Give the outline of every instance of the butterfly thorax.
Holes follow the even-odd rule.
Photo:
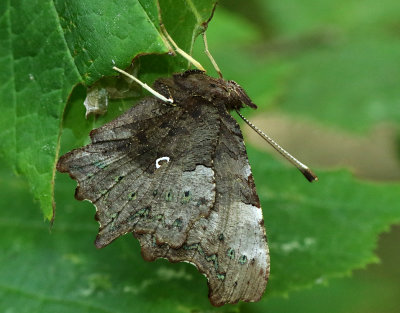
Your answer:
[[[207,75],[203,72],[198,70],[189,70],[182,73],[175,74],[171,77],[158,79],[154,84],[154,88],[163,95],[174,100],[174,105],[185,105],[188,101],[189,98],[201,98],[213,105],[220,106],[224,106],[228,111],[235,110],[239,110],[246,106],[253,108],[258,108],[251,100],[241,86],[232,80],[228,81],[221,78],[214,78]]]

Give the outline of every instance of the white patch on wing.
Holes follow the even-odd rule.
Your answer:
[[[166,161],[168,163],[170,160],[171,159],[167,156],[159,158],[156,161],[156,165],[155,163],[156,169],[157,169],[161,167],[160,162],[162,161]]]
[[[262,219],[262,211],[255,206],[241,202],[235,202],[232,206],[234,212],[236,213],[234,219],[241,222],[240,223],[242,227],[235,230],[231,229],[231,233],[237,233],[240,240],[232,240],[230,243],[230,247],[234,249],[238,256],[245,255],[249,261],[253,258],[255,258],[259,264],[263,264],[264,266],[269,263],[265,242],[263,239],[264,231],[260,226]],[[231,225],[238,225],[232,221]]]
[[[243,173],[244,177],[248,177],[247,178],[252,174],[250,165],[247,163],[243,168]]]

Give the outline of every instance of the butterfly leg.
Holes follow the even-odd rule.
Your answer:
[[[204,29],[202,33],[203,40],[205,48],[205,53],[211,62],[214,68],[220,77],[221,78],[223,78],[222,72],[221,71],[215,60],[211,54],[208,48],[208,44],[207,40],[206,33],[208,26],[209,23],[212,19],[214,15],[215,10],[217,5],[217,2],[216,2],[213,7],[212,12],[208,20],[202,24],[202,25]]]
[[[174,53],[174,52],[171,46],[171,44],[176,51],[178,53],[192,64],[198,69],[204,72],[206,72],[206,71],[202,65],[196,60],[191,56],[181,49],[178,46],[171,37],[168,33],[162,21],[160,5],[158,0],[156,2],[157,4],[158,14],[160,26],[162,33],[160,34],[167,46],[170,50],[170,51]]]
[[[207,56],[211,62],[214,68],[220,77],[220,78],[224,78],[223,77],[222,73],[215,60],[209,51],[208,46],[206,34],[206,31],[205,31],[202,33],[204,45],[205,47],[205,51],[204,51]]]

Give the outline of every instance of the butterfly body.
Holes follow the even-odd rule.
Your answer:
[[[69,173],[78,183],[76,198],[90,200],[96,207],[96,218],[101,225],[95,244],[100,248],[107,245],[117,238],[130,232],[140,241],[143,257],[150,261],[162,257],[174,262],[184,261],[192,263],[208,277],[210,302],[216,306],[241,301],[256,301],[260,299],[265,289],[269,273],[269,256],[261,208],[239,126],[228,111],[242,109],[243,104],[256,108],[242,88],[234,82],[210,77],[200,71],[192,70],[155,81],[154,89],[163,95],[174,100],[174,104],[167,104],[154,97],[145,98],[124,114],[107,124],[90,132],[92,143],[82,148],[74,150],[61,157],[57,165],[59,171]]]

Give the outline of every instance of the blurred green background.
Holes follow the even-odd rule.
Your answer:
[[[91,204],[73,200],[74,182],[65,175],[57,175],[56,186],[57,216],[52,230],[43,222],[38,203],[33,202],[26,182],[1,165],[0,196],[2,234],[0,238],[0,300],[0,311],[7,312],[226,312],[397,312],[400,305],[400,226],[387,227],[388,221],[399,222],[387,207],[398,208],[400,169],[400,2],[395,0],[367,1],[352,0],[331,2],[318,0],[294,1],[265,0],[225,1],[220,2],[207,33],[210,49],[226,79],[232,79],[240,83],[259,107],[257,111],[243,110],[244,114],[294,155],[321,174],[321,182],[310,185],[249,128],[242,124],[249,155],[263,207],[271,248],[273,278],[261,302],[213,309],[208,303],[206,279],[190,264],[171,264],[164,260],[148,263],[142,260],[138,243],[130,236],[125,236],[104,249],[96,251],[92,243],[99,227],[93,219],[94,209]],[[317,244],[334,237],[345,241],[330,242],[326,249],[337,246],[338,250],[319,256],[317,250],[297,251],[287,256],[279,249],[282,243],[298,240],[293,235],[305,236],[315,228],[317,236],[325,234],[307,218],[315,216],[316,224],[326,217],[336,221],[350,217],[366,218],[375,216],[367,210],[378,210],[389,217],[383,222],[361,220],[360,239],[369,238],[379,229],[389,231],[380,236],[376,253],[382,262],[351,272],[348,262],[340,269],[343,250],[352,245],[365,246],[359,259],[349,259],[353,269],[377,260],[364,251],[376,246],[374,240],[361,243],[354,238],[345,243],[347,233],[336,235],[330,228]],[[84,120],[82,104],[86,90],[80,85],[71,96],[64,126],[68,127],[68,114],[75,130],[64,129],[61,154],[85,139],[94,119]],[[327,275],[309,282],[321,269],[316,266],[315,272],[295,273],[295,269],[311,268],[325,258],[334,257],[332,268],[326,265]],[[192,53],[212,74],[216,75],[204,54],[202,41],[199,37]],[[337,231],[351,227],[349,234],[358,235],[357,221],[345,220]],[[156,60],[165,61],[169,56],[143,57],[143,64]],[[131,103],[115,103],[114,112],[128,107]],[[348,276],[344,278],[332,278],[335,274]],[[148,76],[157,74],[158,68]]]

